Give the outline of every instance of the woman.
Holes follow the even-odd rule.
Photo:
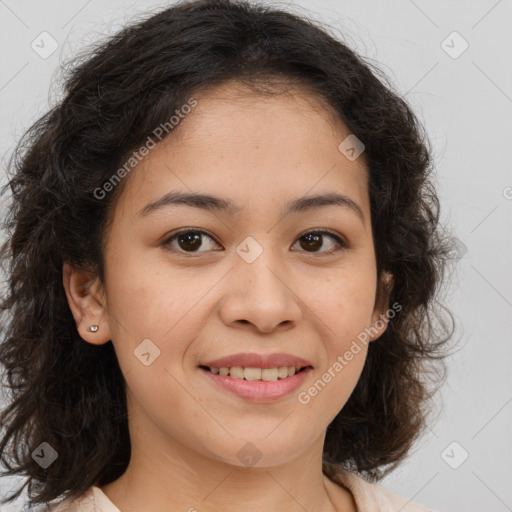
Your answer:
[[[376,77],[379,72],[313,22],[267,6],[221,0],[179,3],[121,31],[70,70],[63,100],[31,128],[12,161],[10,231],[2,254],[8,265],[9,290],[3,302],[4,332],[0,355],[13,395],[0,420],[6,426],[0,447],[7,474],[27,474],[32,507],[46,502],[53,512],[86,510],[108,512],[239,510],[418,511],[427,509],[382,489],[376,482],[402,461],[425,425],[430,399],[443,372],[441,360],[451,335],[434,306],[435,293],[442,280],[449,243],[438,233],[439,203],[430,179],[431,159],[427,138],[407,103]]]

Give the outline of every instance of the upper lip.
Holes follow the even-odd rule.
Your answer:
[[[299,357],[290,354],[282,353],[267,354],[247,353],[239,353],[202,363],[201,366],[215,367],[219,368],[224,367],[252,367],[259,368],[290,367],[303,367],[312,366],[311,363]]]

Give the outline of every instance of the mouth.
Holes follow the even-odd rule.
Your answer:
[[[284,366],[268,368],[248,367],[232,366],[234,367],[219,367],[201,365],[198,367],[215,375],[223,376],[241,380],[270,382],[287,379],[306,370],[308,368],[313,368],[310,366]]]
[[[266,404],[287,399],[294,394],[305,381],[313,370],[313,366],[260,368],[256,367],[220,367],[200,365],[198,370],[214,388],[248,402]]]

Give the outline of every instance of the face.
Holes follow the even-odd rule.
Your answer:
[[[264,97],[226,85],[194,96],[198,102],[176,131],[156,146],[131,172],[114,209],[105,252],[105,278],[102,284],[96,280],[87,304],[74,299],[67,286],[69,300],[85,341],[96,344],[112,341],[125,379],[130,419],[143,432],[156,431],[170,448],[179,446],[212,459],[239,466],[245,465],[244,450],[261,458],[257,464],[271,466],[291,461],[322,440],[327,426],[345,404],[359,379],[368,347],[360,342],[358,353],[352,350],[354,340],[378,319],[382,311],[374,310],[377,281],[369,202],[367,170],[362,156],[351,161],[337,148],[350,132],[334,124],[314,97],[292,92],[272,97]],[[202,367],[218,359],[240,354],[261,355],[260,363],[238,357],[226,366],[277,368],[262,374],[244,374],[249,378],[278,378],[274,383],[239,379],[217,375]],[[177,194],[202,194],[218,199],[191,203],[176,201]],[[283,367],[308,367],[294,377],[284,378]],[[337,201],[309,201],[313,196],[342,195]],[[99,323],[98,333],[84,332],[87,324]],[[275,354],[284,354],[281,359],[268,359]]]

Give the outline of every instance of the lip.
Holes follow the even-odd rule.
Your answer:
[[[312,366],[311,363],[301,358],[285,353],[264,354],[250,353],[239,353],[206,362],[200,364],[200,366],[217,367],[217,368],[226,367],[239,367],[270,368],[287,366],[303,367]]]
[[[310,365],[293,376],[268,382],[259,380],[252,381],[214,374],[208,370],[203,368],[198,368],[199,372],[222,389],[231,393],[247,401],[259,403],[264,403],[273,402],[283,398],[295,391],[304,381],[313,369]]]

